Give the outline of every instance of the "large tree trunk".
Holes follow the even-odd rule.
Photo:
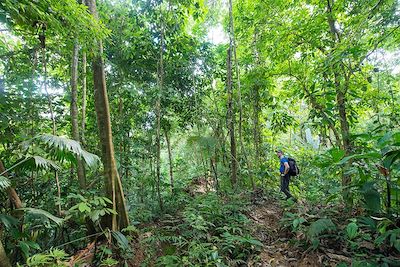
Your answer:
[[[113,214],[105,220],[106,226],[110,227],[113,230],[117,230],[128,226],[129,222],[122,185],[118,172],[116,164],[112,134],[110,116],[109,104],[107,92],[103,57],[103,46],[101,40],[97,40],[92,63],[94,83],[94,90],[95,108],[97,116],[97,121],[99,130],[102,155],[102,161],[104,166],[105,180],[105,186],[106,196],[113,202],[112,207],[118,214]],[[95,0],[88,0],[87,4],[91,13],[96,20],[98,17]]]
[[[232,68],[231,64],[232,60],[232,50],[228,47],[227,60],[227,83],[228,105],[228,115],[227,119],[230,138],[230,147],[231,167],[230,165],[231,171],[231,183],[233,188],[235,188],[237,183],[237,161],[236,150],[235,127],[235,115],[233,101],[232,78]]]
[[[0,241],[0,266],[3,267],[12,267],[12,266],[6,254],[5,250],[1,241],[1,238]]]
[[[79,47],[77,42],[74,43],[73,52],[71,66],[71,78],[70,82],[71,90],[71,106],[70,112],[71,116],[72,136],[73,139],[79,142],[80,140],[79,135],[78,112],[78,103],[77,105],[78,99],[77,87],[78,81],[78,59]],[[84,167],[82,160],[79,157],[77,160],[77,172],[79,184],[82,190],[86,188],[86,181]]]

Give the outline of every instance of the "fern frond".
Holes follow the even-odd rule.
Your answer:
[[[308,230],[307,235],[309,239],[313,239],[318,237],[319,236],[323,233],[328,231],[332,231],[336,229],[336,227],[334,223],[333,223],[331,219],[319,219],[311,224]]]

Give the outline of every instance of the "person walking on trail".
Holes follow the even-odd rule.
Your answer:
[[[295,201],[297,200],[291,195],[289,188],[290,176],[291,178],[290,172],[289,174],[290,168],[288,158],[285,157],[283,151],[281,150],[276,150],[277,155],[280,160],[280,170],[281,186],[280,188],[282,192],[286,195],[286,199],[287,201],[290,197],[291,198]]]

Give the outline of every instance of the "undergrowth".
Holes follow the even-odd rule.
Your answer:
[[[263,245],[250,234],[250,220],[243,214],[249,206],[242,196],[234,196],[223,198],[214,193],[196,196],[182,211],[173,216],[165,216],[155,228],[150,229],[152,235],[144,240],[150,253],[146,261],[149,265],[157,256],[156,265],[159,266],[237,266],[245,263],[253,257],[255,257]]]
[[[295,246],[302,247],[305,252],[318,251],[331,253],[332,252],[342,254],[351,262],[351,266],[400,266],[400,229],[395,218],[389,218],[383,215],[369,215],[364,212],[349,213],[343,212],[343,208],[336,206],[327,206],[293,205],[293,203],[287,203],[284,214],[281,220],[281,226],[294,244]],[[348,266],[349,262],[342,261],[339,266]]]

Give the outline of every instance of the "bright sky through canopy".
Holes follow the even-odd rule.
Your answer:
[[[228,43],[228,37],[226,33],[225,33],[221,24],[219,24],[209,29],[207,37],[210,41],[211,42],[215,44],[221,44]]]

